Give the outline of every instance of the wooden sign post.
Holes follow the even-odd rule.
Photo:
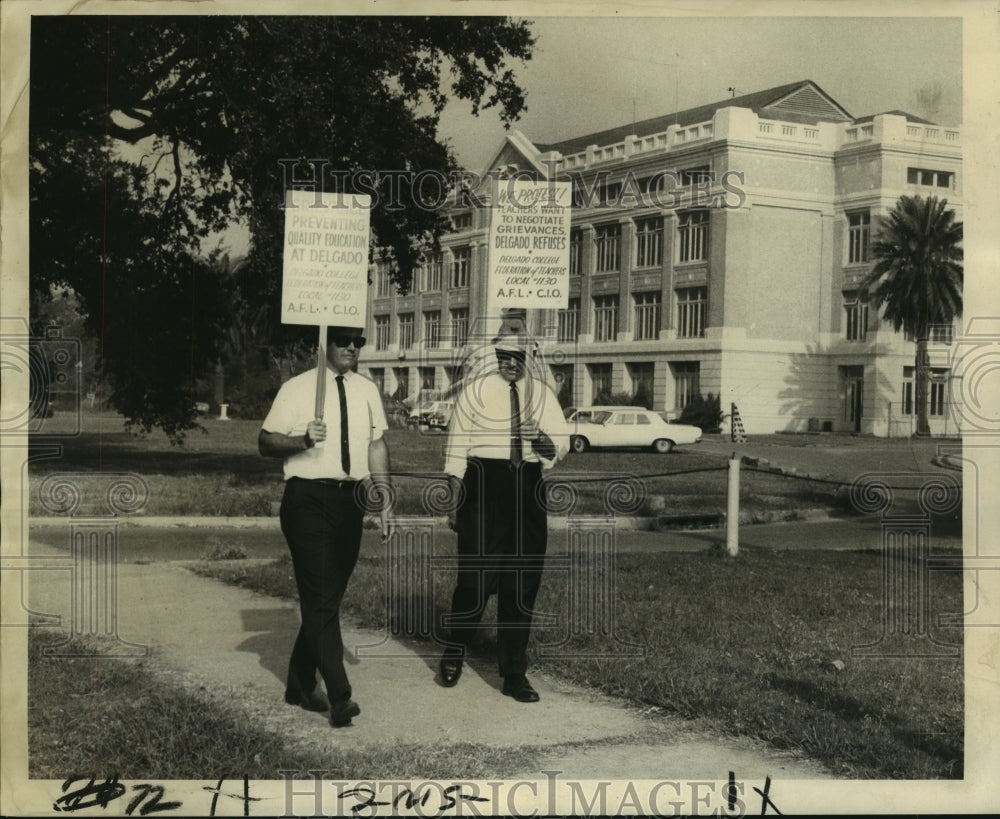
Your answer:
[[[364,328],[367,305],[368,254],[370,238],[370,196],[364,195],[314,192],[305,190],[289,190],[286,197],[282,290],[282,323],[318,325],[316,419],[322,420],[325,401],[326,375],[326,330],[329,325]]]

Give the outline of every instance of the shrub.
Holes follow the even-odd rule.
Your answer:
[[[700,395],[687,403],[677,420],[681,423],[689,424],[700,427],[704,433],[716,433],[721,431],[721,424],[727,416],[721,409],[720,397],[710,393],[706,396]]]
[[[603,390],[594,397],[593,405],[600,406],[640,406],[649,409],[643,396],[639,394],[633,394],[622,392],[614,393],[609,390]]]

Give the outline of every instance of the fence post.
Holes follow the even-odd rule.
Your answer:
[[[740,459],[736,458],[733,452],[733,457],[729,460],[726,529],[726,547],[728,556],[736,556],[738,552],[739,502]]]

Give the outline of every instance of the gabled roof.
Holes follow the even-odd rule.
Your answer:
[[[711,120],[717,110],[729,107],[749,108],[764,118],[809,124],[821,122],[849,122],[854,118],[811,80],[804,80],[774,88],[730,98],[706,105],[549,144],[535,144],[540,152],[554,150],[564,155],[582,152],[588,145],[607,145],[619,142],[629,135],[642,136],[665,131],[670,125],[686,126]]]
[[[934,125],[938,124],[910,113],[900,110],[891,110],[877,114],[869,115],[855,119],[855,123],[869,122],[873,121],[875,116],[884,114],[889,115],[902,116],[909,122],[927,125]]]

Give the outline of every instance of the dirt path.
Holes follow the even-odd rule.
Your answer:
[[[446,690],[435,681],[437,657],[427,645],[390,640],[382,632],[345,628],[350,676],[362,713],[350,728],[333,731],[323,716],[286,705],[282,698],[287,657],[299,621],[296,605],[195,575],[181,561],[118,566],[118,636],[125,642],[148,647],[149,666],[176,682],[208,696],[218,696],[239,704],[258,725],[281,735],[294,747],[322,752],[330,747],[422,743],[435,747],[461,741],[489,746],[527,746],[536,751],[537,767],[519,772],[525,779],[541,779],[554,770],[569,779],[725,779],[728,771],[737,770],[745,778],[832,779],[819,764],[746,741],[730,740],[694,732],[682,721],[651,714],[538,673],[530,676],[542,699],[539,704],[521,704],[499,694],[499,681],[492,664],[471,660],[458,686]],[[29,604],[36,611],[63,615],[70,623],[69,572],[54,571],[30,587]],[[33,553],[60,554],[46,547],[37,547]],[[124,654],[136,650],[122,644]]]

